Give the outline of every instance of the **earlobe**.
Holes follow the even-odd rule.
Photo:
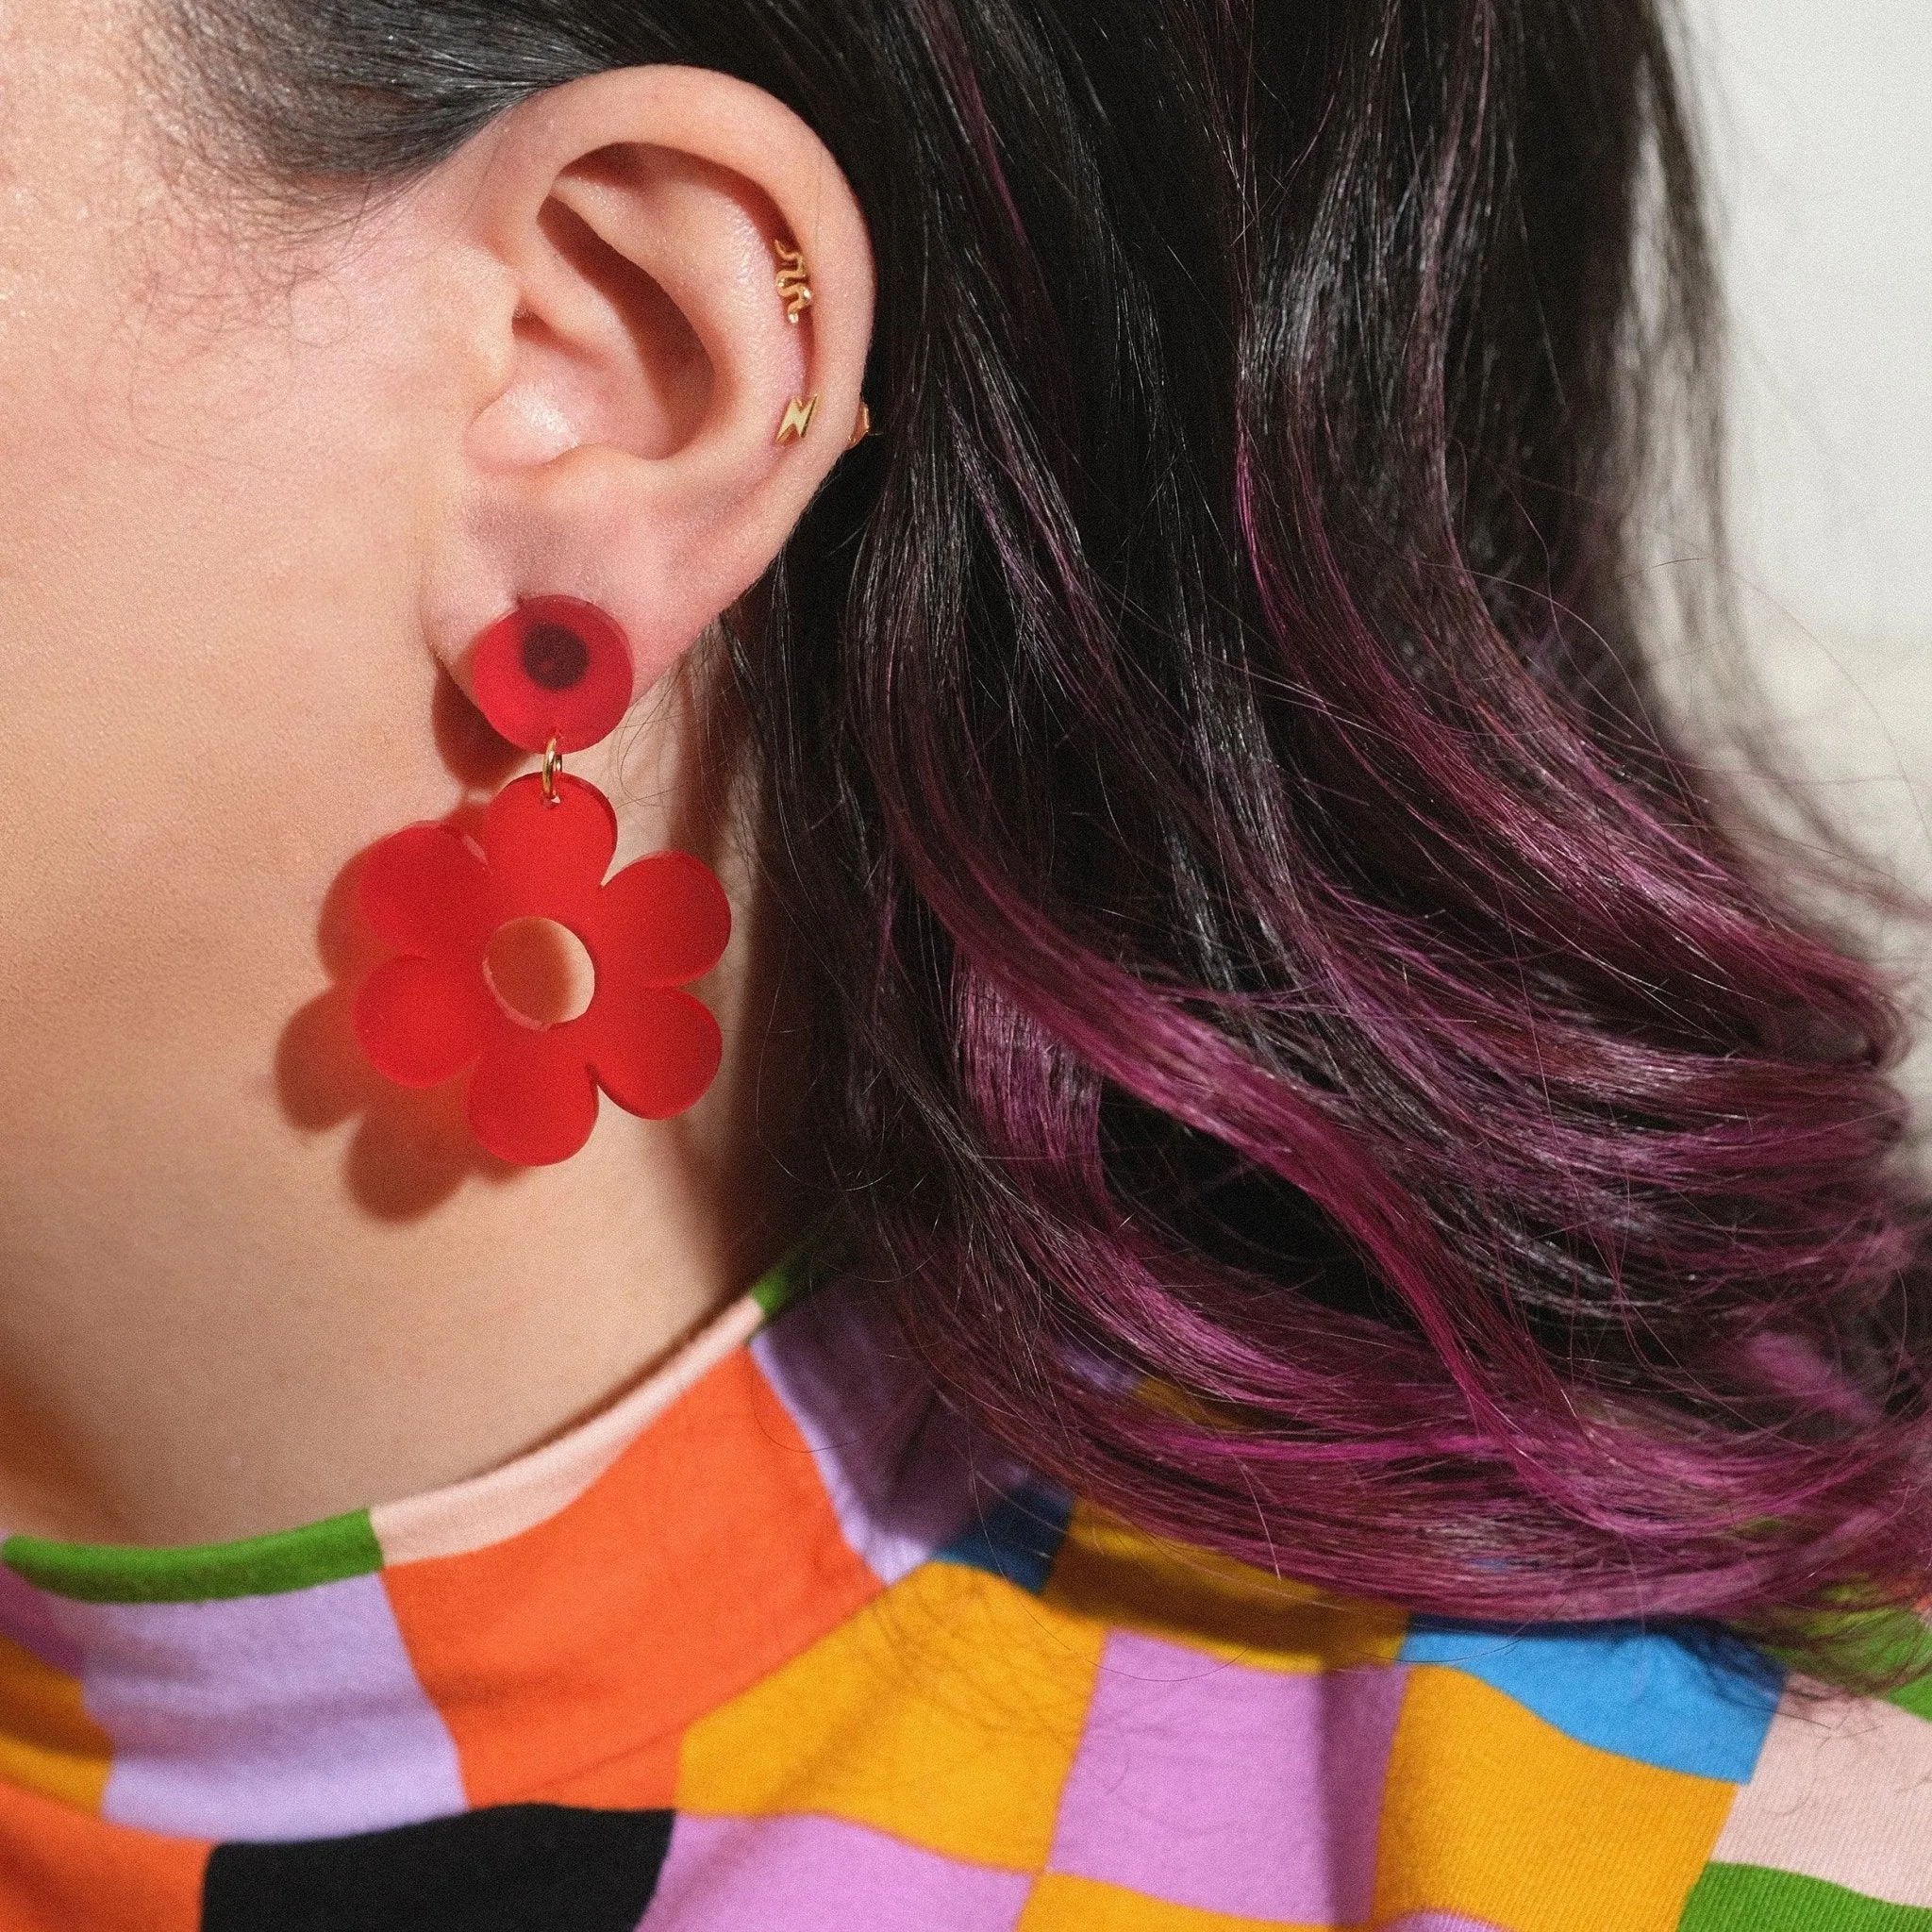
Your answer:
[[[500,332],[461,438],[457,491],[427,579],[425,617],[433,648],[467,685],[464,645],[522,598],[551,593],[582,597],[608,608],[633,640],[642,691],[764,572],[849,439],[870,340],[874,276],[863,222],[849,188],[814,133],[774,98],[723,75],[663,67],[604,74],[550,92],[509,115],[478,167],[462,242],[488,252],[496,285],[509,297],[485,325]]]

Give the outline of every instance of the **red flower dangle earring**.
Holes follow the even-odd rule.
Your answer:
[[[465,1112],[479,1143],[506,1162],[534,1167],[569,1159],[591,1136],[602,1091],[631,1114],[659,1120],[686,1110],[708,1091],[721,1061],[721,1034],[712,1013],[682,988],[716,964],[730,936],[730,908],[714,874],[693,856],[668,850],[637,861],[605,881],[618,841],[614,809],[596,787],[562,774],[561,756],[597,743],[614,729],[630,705],[635,672],[624,631],[599,608],[571,597],[526,599],[477,640],[472,674],[477,708],[508,742],[543,756],[541,772],[511,781],[491,803],[475,839],[441,823],[416,824],[384,840],[368,854],[359,883],[360,908],[375,933],[398,951],[365,980],[355,1003],[355,1030],[372,1065],[403,1087],[436,1087],[471,1069]],[[588,1007],[552,1024],[532,1019],[504,997],[491,972],[492,946],[508,928],[531,920],[560,925],[586,952],[595,980]]]

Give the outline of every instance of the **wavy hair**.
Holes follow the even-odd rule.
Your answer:
[[[668,61],[723,69],[771,91],[820,131],[867,211],[881,281],[869,395],[885,432],[843,463],[731,632],[730,670],[754,735],[766,874],[795,915],[790,965],[810,1017],[808,1105],[823,1191],[849,1255],[950,1400],[1037,1467],[1138,1524],[1317,1583],[1461,1618],[1721,1620],[1849,1679],[1879,1668],[1845,1650],[1846,1613],[1918,1602],[1929,1589],[1924,1199],[1903,1166],[1893,991],[1821,922],[1797,911],[1654,701],[1636,534],[1665,441],[1709,425],[1712,287],[1690,137],[1661,0],[160,0],[215,125],[277,192],[315,199],[411,177],[531,92],[611,65]]]

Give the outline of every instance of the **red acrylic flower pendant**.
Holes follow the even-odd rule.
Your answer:
[[[716,964],[729,938],[730,908],[713,874],[696,858],[672,850],[641,859],[605,881],[618,835],[613,809],[595,787],[559,774],[551,806],[537,775],[513,781],[492,803],[476,841],[440,823],[409,826],[373,848],[360,877],[360,906],[371,926],[401,955],[375,969],[358,991],[355,1029],[374,1067],[404,1087],[438,1086],[472,1067],[466,1114],[480,1143],[503,1160],[529,1167],[560,1162],[581,1149],[597,1119],[599,1088],[629,1113],[658,1120],[685,1110],[706,1092],[719,1067],[722,1041],[715,1018],[682,988]],[[578,1018],[537,1027],[504,1007],[484,973],[490,940],[509,922],[530,918],[553,920],[582,941],[596,974],[593,998]]]
[[[532,1167],[566,1160],[587,1141],[599,1111],[599,1089],[631,1114],[660,1120],[688,1109],[708,1088],[721,1062],[721,1033],[709,1010],[682,989],[719,961],[730,935],[730,907],[714,874],[694,857],[667,850],[605,878],[618,841],[615,813],[600,791],[556,769],[557,754],[598,741],[619,723],[631,697],[632,663],[622,631],[597,608],[568,597],[527,599],[478,640],[472,670],[479,707],[509,741],[546,753],[544,774],[514,780],[492,801],[476,840],[441,823],[412,825],[383,841],[369,853],[359,883],[360,908],[375,932],[399,952],[363,982],[355,1006],[355,1031],[375,1070],[407,1088],[436,1087],[471,1069],[466,1115],[481,1145],[507,1162]],[[500,996],[488,969],[492,941],[506,927],[525,920],[553,921],[583,945],[596,980],[588,1007],[555,1024],[539,1024]]]

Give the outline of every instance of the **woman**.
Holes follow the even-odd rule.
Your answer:
[[[1403,1927],[1407,1931],[1932,1925],[1914,1619],[1927,1588],[1924,1197],[1900,1168],[1899,1010],[1875,974],[1807,916],[1652,702],[1661,622],[1635,541],[1700,410],[1711,302],[1684,118],[1653,0],[19,0],[0,14],[2,707],[18,752],[3,807],[0,1923],[9,1927]]]

